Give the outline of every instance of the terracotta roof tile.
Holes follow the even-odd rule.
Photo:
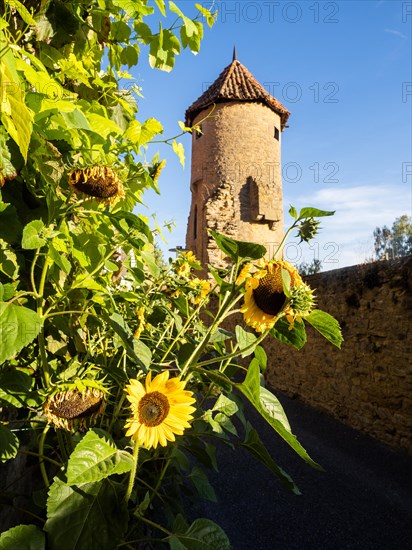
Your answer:
[[[236,58],[232,63],[225,68],[216,80],[186,111],[186,125],[191,126],[195,117],[203,110],[216,103],[231,101],[237,101],[262,102],[278,114],[281,118],[282,130],[285,126],[290,113],[278,100],[273,97],[266,91],[246,68]]]

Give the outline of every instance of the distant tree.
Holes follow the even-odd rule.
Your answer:
[[[314,260],[310,263],[303,262],[298,266],[298,270],[300,274],[305,276],[308,275],[312,275],[317,273],[320,272],[322,266],[322,262],[318,259],[312,259]]]
[[[391,229],[386,226],[376,228],[373,233],[374,239],[374,244],[376,259],[392,259],[405,256],[412,254],[412,229],[411,216],[403,215],[395,219]]]

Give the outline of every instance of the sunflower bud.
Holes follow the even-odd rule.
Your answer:
[[[292,288],[290,300],[290,307],[296,315],[303,316],[309,314],[313,308],[315,304],[315,297],[313,291],[307,284],[303,283],[301,285],[296,287]]]
[[[319,228],[320,222],[316,220],[312,217],[305,219],[300,226],[298,230],[298,235],[302,241],[309,242],[317,233]]]

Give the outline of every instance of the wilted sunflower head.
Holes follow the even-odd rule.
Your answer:
[[[124,196],[124,188],[116,172],[111,167],[94,165],[94,166],[77,170],[73,170],[68,173],[68,181],[75,191],[84,193],[89,196],[94,197],[101,201],[112,202]]]
[[[290,290],[301,286],[303,282],[296,268],[288,262],[281,260],[264,261],[258,263],[257,268],[251,264],[247,264],[240,274],[241,282],[245,281],[245,302],[241,309],[243,313],[246,324],[252,327],[258,332],[262,332],[273,327],[277,320],[279,314],[285,312],[290,306],[289,301],[284,291],[282,275],[282,269],[287,271],[290,277]]]
[[[43,411],[47,418],[49,423],[56,427],[70,431],[74,429],[84,429],[94,424],[97,418],[102,415],[106,404],[106,391],[104,387],[94,380],[82,380],[75,383],[70,383],[62,384],[47,397],[43,407]]]

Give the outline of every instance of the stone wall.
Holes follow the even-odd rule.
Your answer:
[[[305,347],[299,351],[273,340],[267,341],[265,345],[268,356],[267,380],[272,387],[297,397],[313,407],[324,410],[350,426],[363,431],[384,442],[412,451],[412,307],[411,291],[412,285],[412,257],[388,262],[378,262],[331,271],[307,277],[307,282],[313,289],[317,289],[318,306],[332,315],[340,322],[345,340],[340,351],[307,326],[308,341]]]

